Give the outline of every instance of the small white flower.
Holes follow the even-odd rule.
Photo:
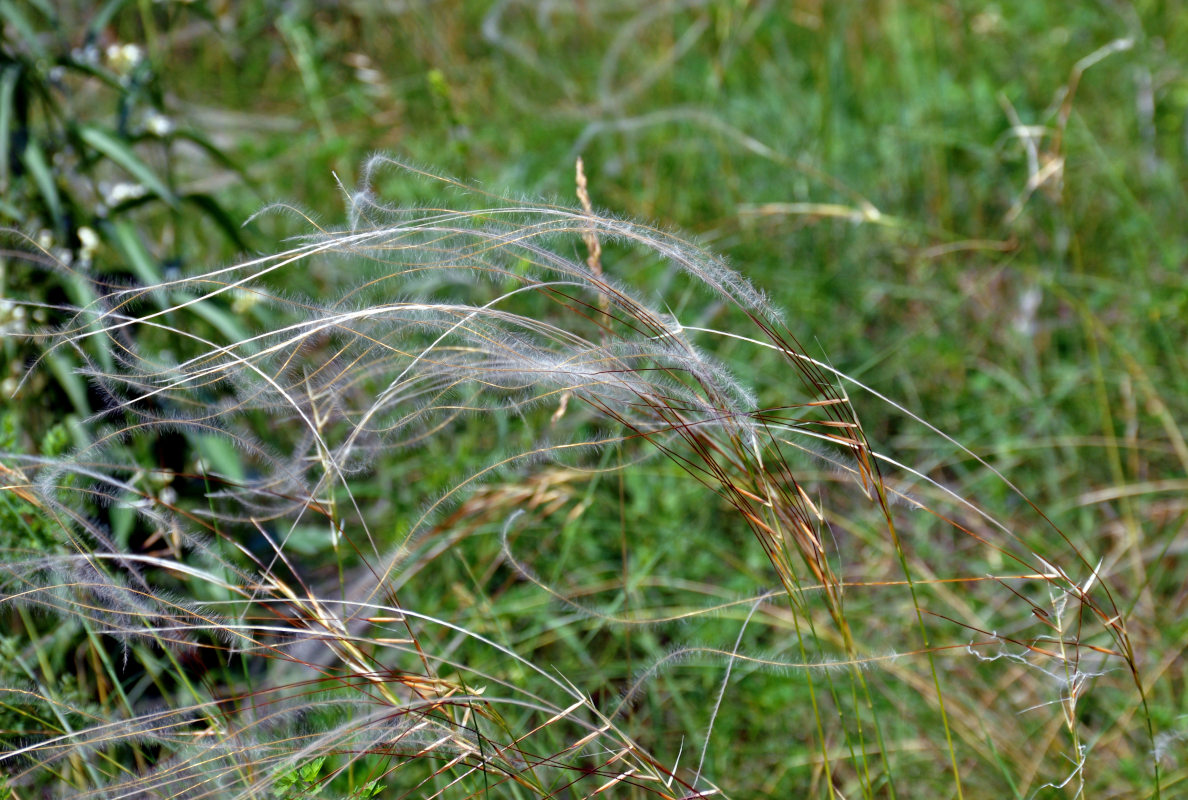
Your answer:
[[[105,195],[105,201],[108,206],[114,206],[127,201],[137,199],[144,196],[148,191],[142,185],[134,183],[124,182],[120,182],[106,188]]]
[[[137,45],[129,43],[124,45],[112,44],[106,49],[106,56],[110,67],[117,73],[121,75],[128,75],[144,58],[144,50]]]
[[[158,137],[164,137],[172,133],[175,127],[173,121],[164,115],[154,111],[149,114],[145,121],[145,128],[152,134]]]
[[[0,299],[0,332],[11,334],[18,334],[22,332],[24,327],[24,316],[25,312],[24,308],[7,299]]]
[[[80,244],[79,256],[85,262],[90,262],[99,245],[100,241],[96,232],[91,228],[87,226],[83,226],[78,229],[77,233]]]

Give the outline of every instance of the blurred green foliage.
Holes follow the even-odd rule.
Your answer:
[[[0,2],[0,219],[45,259],[0,261],[0,296],[45,304],[37,319],[0,309],[5,334],[62,322],[57,308],[93,302],[92,284],[156,283],[177,271],[213,266],[305,226],[273,215],[239,227],[268,200],[291,203],[326,227],[340,227],[345,197],[366,154],[384,150],[496,191],[573,200],[573,160],[583,156],[596,205],[696,235],[772,295],[809,351],[893,397],[1000,468],[1090,557],[1107,559],[1133,635],[1148,648],[1154,714],[1165,726],[1182,716],[1184,594],[1188,394],[1188,242],[1183,223],[1188,181],[1188,16],[1175,3],[773,2],[405,2]],[[533,549],[536,569],[574,590],[588,580],[621,607],[662,601],[690,583],[715,599],[745,594],[771,577],[743,528],[670,464],[652,464],[575,490],[591,511],[556,527]],[[553,624],[556,608],[503,571],[473,566],[499,561],[495,520],[404,597],[454,613],[485,603],[491,637],[566,662],[565,674],[601,675],[611,695],[689,631],[622,630],[587,619],[579,632]],[[745,795],[827,794],[809,769],[809,737],[787,710],[806,705],[803,683],[743,669],[743,701],[724,709],[705,770]],[[873,400],[857,407],[870,439],[1001,515],[1024,539],[1050,537],[1013,493],[958,450]],[[97,412],[104,400],[73,370],[87,358],[110,366],[112,352],[57,353],[13,395],[4,449],[64,455],[62,417]],[[485,457],[492,432],[474,424],[404,460],[401,472],[362,477],[357,496],[392,501],[392,535],[423,500]],[[671,671],[656,680],[671,704],[648,699],[640,729],[673,751],[704,723],[721,671]],[[695,324],[742,330],[741,316],[675,289],[666,270],[610,247],[603,261],[608,273],[650,288]],[[1095,793],[1121,795],[1150,785],[1149,757],[1141,735],[1127,730],[1094,742],[1103,761],[1086,767]],[[967,797],[1032,796],[1052,774],[1023,785],[990,746],[981,751],[966,739],[961,754],[971,776]],[[781,361],[726,343],[721,358],[747,357],[762,404],[781,404],[788,384]],[[450,205],[433,189],[392,172],[374,190],[390,204]],[[976,549],[921,522],[906,533],[924,562]],[[911,725],[934,710],[909,704],[891,681],[878,693],[907,729],[887,734],[911,751]],[[18,335],[3,338],[5,394],[12,396],[34,351]],[[867,530],[838,522],[838,535],[866,560],[893,561]],[[950,780],[937,761],[907,755],[928,777],[906,796],[941,794]],[[259,308],[242,313],[229,303],[206,306],[208,325],[251,327]],[[182,468],[194,473],[199,452],[233,475],[237,456],[191,440]],[[317,778],[322,763],[299,768],[277,796],[296,796]],[[696,638],[732,641],[739,619],[706,621]],[[5,504],[0,513],[27,538],[39,535],[26,511]],[[1188,779],[1183,745],[1168,758],[1172,787]],[[1113,681],[1105,717],[1135,704]],[[129,447],[154,469],[153,442],[133,442]],[[126,537],[132,522],[113,511],[112,528]]]

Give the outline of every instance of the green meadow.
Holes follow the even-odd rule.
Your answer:
[[[520,0],[0,1],[0,800],[42,798],[830,798],[1179,798],[1188,780],[1188,538],[1188,197],[1188,15],[1174,3]]]

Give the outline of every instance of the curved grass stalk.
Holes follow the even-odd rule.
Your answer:
[[[351,227],[317,232],[284,252],[152,286],[111,291],[44,336],[47,349],[86,353],[92,340],[103,340],[115,367],[83,361],[108,406],[91,420],[92,444],[67,459],[21,462],[38,476],[11,481],[9,491],[58,526],[59,548],[10,559],[0,574],[0,606],[48,613],[82,631],[93,650],[113,641],[146,673],[137,691],[156,694],[160,708],[134,700],[113,658],[104,680],[120,685],[126,719],[100,723],[54,692],[12,690],[43,728],[29,742],[0,755],[22,786],[55,786],[86,796],[260,797],[304,779],[353,793],[372,780],[433,796],[470,796],[512,783],[534,797],[585,796],[609,789],[673,798],[728,790],[706,783],[708,734],[696,769],[671,768],[632,727],[631,702],[662,670],[695,652],[757,666],[795,670],[807,687],[825,793],[848,797],[847,780],[869,797],[896,777],[880,690],[866,679],[866,667],[923,658],[957,796],[962,796],[961,744],[972,736],[953,720],[939,656],[966,651],[968,632],[1063,666],[1070,689],[1063,713],[1080,757],[1074,694],[1084,690],[1083,651],[1123,657],[1136,679],[1133,646],[1098,568],[1079,584],[1055,554],[1026,549],[1009,525],[942,481],[870,446],[845,384],[890,400],[805,352],[761,293],[719,259],[663,231],[583,210],[499,198],[384,158],[372,160],[365,181],[390,164],[492,205],[477,209],[391,209],[378,204],[367,186],[352,196]],[[426,567],[501,520],[503,533],[490,571],[510,566],[520,582],[602,625],[635,624],[635,615],[603,613],[573,600],[513,555],[507,531],[523,510],[533,526],[570,525],[589,508],[564,492],[544,503],[535,492],[500,490],[543,461],[575,460],[608,447],[624,452],[622,475],[659,453],[681,468],[763,548],[786,605],[796,658],[746,656],[743,646],[755,610],[773,594],[756,597],[733,647],[678,648],[632,680],[619,701],[594,700],[592,690],[501,640],[482,602],[453,618],[423,606]],[[609,254],[632,251],[684,275],[752,327],[746,334],[689,326],[596,266],[561,252],[592,236]],[[904,535],[897,499],[971,542],[1017,560],[1026,573],[989,579],[954,559],[940,576],[925,549]],[[779,406],[765,407],[732,369],[698,347],[691,333],[739,340],[778,354],[795,384],[781,380]],[[388,474],[413,481],[403,459],[451,445],[451,434],[490,449],[455,465],[462,475],[423,490],[410,508],[371,488]],[[232,451],[236,476],[196,462],[168,473],[183,495],[150,489],[143,454],[168,435],[197,451],[213,438]],[[251,297],[250,317],[261,329],[238,337],[205,323],[197,308]],[[859,571],[871,546],[897,561],[902,581]],[[1001,596],[976,606],[946,593],[947,581]],[[966,453],[1017,493],[993,467],[903,407],[892,407]],[[112,508],[132,509],[136,523],[119,537],[107,530]],[[882,532],[845,547],[838,534],[866,524]],[[711,607],[691,615],[653,615],[648,624],[714,617]],[[934,508],[911,492],[915,480],[953,510]],[[884,592],[887,612],[854,597],[859,590]],[[1015,630],[1033,615],[1052,630],[1039,636]],[[1046,601],[1032,599],[1027,581],[1052,590]],[[889,626],[904,642],[871,644]],[[486,505],[466,505],[492,483]],[[831,471],[822,482],[801,460]],[[1115,649],[1092,643],[1105,632]],[[893,616],[911,610],[912,626]],[[1073,623],[1068,601],[1083,609]]]

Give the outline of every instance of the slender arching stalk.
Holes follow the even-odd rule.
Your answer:
[[[320,229],[282,252],[148,286],[102,292],[41,336],[44,360],[103,341],[113,365],[87,360],[82,370],[107,404],[87,425],[89,440],[67,456],[18,460],[4,467],[7,494],[51,523],[57,542],[16,552],[0,568],[0,609],[15,609],[32,637],[47,616],[84,631],[91,651],[112,640],[146,675],[130,693],[117,658],[96,654],[121,698],[116,720],[72,700],[66,686],[26,664],[31,686],[3,688],[5,703],[42,727],[0,760],[17,787],[55,784],[91,796],[291,797],[317,788],[389,785],[434,796],[516,793],[537,797],[591,796],[617,788],[632,796],[703,797],[729,793],[728,776],[708,775],[712,731],[733,681],[753,671],[794,676],[796,734],[810,742],[812,780],[830,797],[906,792],[896,747],[895,686],[921,693],[957,797],[964,797],[963,754],[981,743],[968,698],[948,687],[949,657],[962,654],[979,667],[1027,668],[1061,683],[1062,720],[1082,775],[1085,745],[1075,707],[1098,672],[1082,664],[1086,653],[1127,666],[1142,690],[1135,653],[1110,590],[1085,556],[1036,550],[976,501],[871,442],[859,418],[860,403],[892,401],[808,353],[764,295],[720,259],[672,234],[583,208],[513,201],[379,157],[368,164],[345,230]],[[640,613],[597,605],[533,565],[558,538],[574,547],[602,476],[659,464],[698,485],[721,535],[750,534],[737,564],[768,576],[777,587],[703,603]],[[678,642],[610,689],[550,667],[552,649],[576,641],[561,623],[529,639],[485,606],[497,576],[504,586],[562,609],[566,620],[601,627],[663,626],[735,616],[734,646]],[[723,665],[696,765],[648,737],[643,699],[674,670],[690,663]],[[732,312],[742,331],[691,325],[615,272],[615,254],[659,262]],[[465,194],[475,207],[394,209],[379,205],[368,184],[386,166]],[[467,607],[423,608],[417,580],[494,530],[500,541],[485,565],[462,562],[455,584]],[[779,360],[778,377],[760,388],[779,401],[763,404],[747,370],[711,355],[714,340],[728,340]],[[469,424],[489,449],[430,490],[400,482],[435,473],[457,430]],[[146,443],[168,434],[182,437],[202,458],[162,479],[139,466]],[[204,325],[213,308],[244,295],[264,309],[253,332]],[[1013,568],[992,574],[961,561],[979,547]],[[869,573],[864,547],[897,561],[900,573]],[[625,564],[631,540],[623,511],[616,548]],[[926,527],[961,556],[949,557],[915,531]],[[903,416],[953,445],[955,440],[894,403]],[[985,461],[963,449],[1026,503],[1028,499]],[[748,652],[752,638],[770,638],[771,652]],[[113,535],[111,521],[127,511],[134,521]],[[1046,626],[1038,633],[1020,626],[1019,616]],[[1070,544],[1053,525],[1053,550]],[[865,525],[879,533],[859,539],[850,530]]]

